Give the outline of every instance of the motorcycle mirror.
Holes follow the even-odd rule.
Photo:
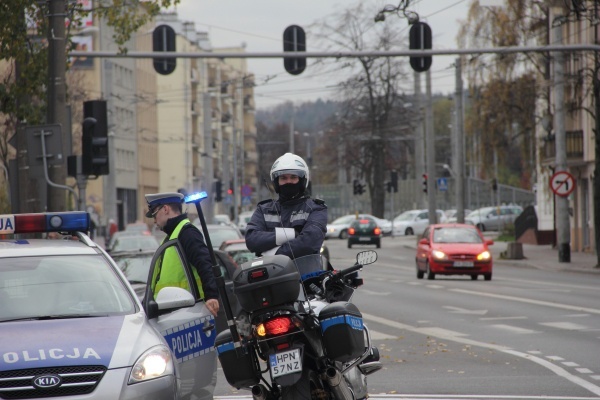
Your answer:
[[[377,254],[374,250],[370,250],[368,251],[363,251],[358,253],[356,259],[358,264],[362,265],[366,265],[374,263],[377,259]]]

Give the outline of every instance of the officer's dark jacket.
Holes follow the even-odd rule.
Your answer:
[[[287,201],[282,203],[278,200],[266,200],[259,203],[246,228],[245,240],[249,250],[259,255],[266,251],[276,247],[276,240],[275,227],[294,228],[296,236],[284,244],[277,250],[276,254],[281,254],[293,258],[319,253],[325,237],[327,221],[327,207],[323,201],[318,199],[311,199],[307,196],[301,198]]]
[[[206,245],[202,234],[196,226],[190,223],[183,227],[179,234],[178,239],[182,246],[185,255],[189,263],[194,266],[197,270],[201,280],[205,299],[218,299],[219,295],[217,286],[212,267],[212,263],[208,247]],[[167,235],[167,239],[182,219],[187,218],[187,214],[182,214],[168,220],[163,230]]]

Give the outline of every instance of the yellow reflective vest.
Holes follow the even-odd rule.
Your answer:
[[[159,291],[165,287],[178,287],[183,288],[191,292],[186,274],[179,258],[175,246],[170,246],[157,261],[157,265],[153,272],[152,287],[155,299]],[[186,224],[191,222],[186,218],[181,221],[172,232],[170,236],[165,238],[163,243],[169,240],[177,239],[182,229]],[[204,298],[201,280],[197,271],[196,267],[192,265],[192,271],[200,293],[200,297]]]

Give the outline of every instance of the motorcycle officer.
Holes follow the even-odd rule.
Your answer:
[[[322,199],[311,199],[307,191],[310,176],[308,167],[305,161],[296,154],[286,153],[277,159],[272,166],[270,172],[270,177],[275,191],[279,196],[278,200],[265,200],[259,203],[248,224],[246,230],[245,238],[248,249],[258,255],[274,254],[283,255],[293,258],[319,253],[325,237],[327,221],[327,207]]]

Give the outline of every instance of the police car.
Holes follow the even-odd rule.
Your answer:
[[[62,398],[69,399],[113,399],[122,398],[175,399],[179,398],[212,399],[216,378],[215,321],[201,299],[194,279],[189,279],[189,290],[169,286],[153,294],[153,284],[147,285],[144,298],[140,301],[120,270],[108,254],[85,234],[89,230],[90,216],[84,212],[58,212],[54,213],[0,215],[0,399]],[[150,283],[166,249],[173,248],[178,255],[183,253],[176,239],[162,244],[152,262],[149,274]],[[187,277],[193,277],[189,265],[181,258],[183,271]],[[43,233],[44,239],[30,239],[21,234]]]

